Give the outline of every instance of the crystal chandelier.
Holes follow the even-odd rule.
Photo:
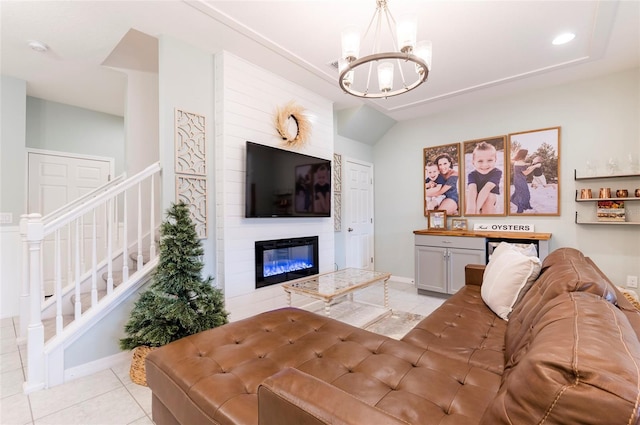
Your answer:
[[[349,28],[342,31],[342,55],[338,62],[339,74],[339,85],[345,92],[358,97],[369,98],[386,98],[407,92],[417,87],[426,81],[431,68],[432,47],[430,41],[416,42],[417,26],[415,16],[402,19],[397,24],[387,6],[387,0],[376,0],[376,10],[362,39],[357,29]],[[363,46],[371,48],[371,54],[359,58],[361,39]],[[371,37],[367,37],[375,22],[375,28]],[[377,74],[373,73],[373,65],[376,64]],[[392,51],[380,51],[388,46]],[[377,90],[372,78],[377,78]],[[386,23],[386,34],[383,30]]]

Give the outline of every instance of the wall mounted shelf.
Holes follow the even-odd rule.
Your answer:
[[[640,187],[640,174],[636,173],[607,175],[585,176],[578,176],[576,171],[574,168],[574,181],[597,181],[595,180],[609,181],[632,182],[637,181],[638,183],[637,187]],[[640,221],[630,220],[632,221],[597,221],[581,219],[577,210],[575,213],[575,224],[612,225],[640,225]],[[597,203],[597,201],[615,201],[636,202],[640,202],[640,197],[606,198],[593,198],[583,199],[579,198],[580,189],[576,189],[575,196],[575,202],[580,203]],[[629,189],[629,193],[633,193],[633,189]]]

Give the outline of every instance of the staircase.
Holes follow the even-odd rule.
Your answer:
[[[20,227],[23,249],[23,263],[20,303],[20,328],[19,343],[27,343],[28,372],[24,388],[26,393],[64,383],[65,375],[65,355],[75,341],[91,330],[148,281],[157,263],[158,242],[157,225],[160,219],[159,197],[160,165],[156,163],[130,178],[121,177],[91,192],[68,205],[43,217],[39,214],[29,214],[22,217]]]

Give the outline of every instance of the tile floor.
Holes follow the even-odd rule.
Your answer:
[[[28,395],[23,394],[22,387],[25,375],[25,365],[26,355],[24,348],[16,345],[17,324],[14,318],[6,318],[1,320],[0,340],[0,425],[42,425],[46,424],[65,425],[79,424],[112,425],[118,424],[145,425],[153,424],[151,417],[151,394],[149,389],[133,383],[128,376],[130,362],[126,361],[114,367],[47,390],[37,391]],[[415,287],[406,283],[390,282],[389,295],[390,307],[394,310],[418,314],[425,316],[429,314],[443,302],[443,298],[417,295]],[[358,292],[356,299],[378,304],[383,304],[383,293],[381,285],[375,285]]]

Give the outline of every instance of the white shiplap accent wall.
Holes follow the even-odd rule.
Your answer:
[[[321,273],[334,270],[334,241],[333,218],[298,218],[250,219],[244,218],[244,195],[246,140],[274,147],[283,147],[283,142],[278,136],[274,126],[275,109],[293,100],[304,108],[312,123],[311,139],[298,152],[331,160],[333,156],[333,109],[330,101],[260,68],[227,52],[221,52],[215,56],[215,130],[217,257],[217,283],[224,289],[227,308],[233,321],[264,311],[286,306],[286,297],[279,284],[255,290],[254,251],[254,241],[315,235],[319,236],[319,268]]]

